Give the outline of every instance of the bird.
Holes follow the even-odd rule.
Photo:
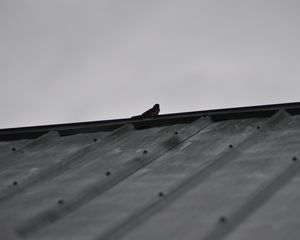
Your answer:
[[[136,116],[133,116],[132,119],[141,119],[155,117],[159,115],[160,109],[159,104],[155,104],[154,106],[140,115]]]

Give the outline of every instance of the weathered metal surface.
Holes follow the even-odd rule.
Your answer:
[[[249,218],[242,223],[238,225],[236,229],[229,234],[225,239],[231,240],[240,239],[250,240],[255,239],[269,239],[280,240],[285,239],[294,240],[298,240],[300,236],[300,223],[299,219],[300,213],[300,193],[299,189],[300,183],[300,176],[299,172],[300,164],[300,117],[294,117],[293,127],[289,127],[281,130],[281,137],[276,141],[272,141],[275,147],[281,150],[279,154],[281,161],[292,163],[290,169],[286,171],[286,176],[282,176],[281,181],[274,182],[272,192],[267,195],[258,210],[249,214]],[[262,194],[266,191],[262,191]]]
[[[300,161],[300,118],[281,111],[271,117],[242,119],[213,122],[208,118],[202,118],[192,123],[169,125],[138,130],[132,125],[126,125],[112,132],[100,132],[63,136],[55,130],[37,138],[23,141],[0,142],[0,220],[5,219],[9,235],[27,239],[88,239],[207,239],[299,239],[299,195],[297,191],[299,181]]]
[[[26,221],[25,226],[21,226],[20,232],[30,234],[40,228],[44,228],[51,223],[57,221],[65,215],[71,212],[85,204],[125,179],[136,171],[142,168],[192,135],[195,134],[210,123],[208,119],[203,119],[187,126],[173,126],[163,129],[155,128],[137,131],[133,134],[122,140],[123,144],[119,144],[105,154],[101,154],[102,147],[95,153],[91,157],[91,152],[87,153],[86,165],[74,171],[71,178],[67,183],[74,187],[69,196],[65,190],[62,197],[66,200],[64,206],[58,207],[50,207]],[[181,136],[175,134],[176,131],[181,131]],[[86,176],[86,180],[82,181],[82,176]],[[108,171],[111,174],[107,175]]]
[[[32,141],[33,140],[15,140],[17,141],[5,142],[0,142],[0,164],[2,158],[10,153],[18,151],[20,149],[28,143]]]
[[[80,234],[70,236],[62,227],[65,223],[70,228],[75,228],[80,223],[79,219],[86,219],[86,214],[89,213],[88,221],[100,223],[89,227],[89,233],[90,238],[96,237],[100,234],[106,238],[111,234],[121,229],[125,225],[132,222],[137,217],[143,214],[146,209],[150,208],[161,200],[165,196],[160,196],[168,193],[172,188],[177,187],[180,183],[185,181],[195,170],[203,168],[216,156],[222,152],[226,152],[230,144],[234,144],[256,131],[256,126],[262,121],[254,119],[254,120],[241,121],[239,124],[231,124],[235,121],[216,123],[199,132],[159,158],[127,179],[119,185],[107,192],[107,193],[68,217],[61,222],[57,223],[53,228],[61,236],[69,235],[70,237],[79,239],[84,236]],[[48,235],[46,229],[45,232],[41,232],[42,235]],[[183,131],[177,131],[180,137]],[[91,209],[97,209],[92,215]],[[109,205],[111,210],[107,211]],[[49,230],[54,231],[50,226]],[[117,237],[114,234],[113,238]]]
[[[51,132],[49,133],[29,142],[21,148],[6,155],[0,160],[0,202],[18,193],[40,181],[44,180],[62,171],[73,162],[74,155],[78,154],[83,149],[91,147],[96,144],[95,139],[100,139],[107,134],[99,133],[90,135],[80,134],[79,136],[61,137],[60,138],[57,132]]]
[[[177,188],[163,199],[161,205],[153,211],[146,212],[145,217],[140,218],[131,226],[127,225],[125,229],[118,234],[112,233],[111,239],[115,239],[119,238],[126,239],[204,239],[214,227],[222,216],[226,216],[226,212],[240,204],[248,198],[251,193],[266,179],[257,178],[258,173],[254,170],[262,170],[265,163],[252,156],[244,156],[244,151],[267,136],[269,130],[278,124],[285,124],[286,116],[283,115],[267,121],[267,123],[262,125],[261,129],[250,135],[235,146],[227,151],[217,155],[216,159],[203,170],[198,172]],[[280,171],[281,167],[274,165],[274,167],[267,175],[275,174],[275,170]]]

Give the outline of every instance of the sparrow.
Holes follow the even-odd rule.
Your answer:
[[[152,118],[151,117],[159,116],[158,115],[160,111],[160,109],[159,104],[155,104],[152,108],[146,111],[140,115],[131,117],[134,119]]]

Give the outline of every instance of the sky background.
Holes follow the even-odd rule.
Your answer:
[[[172,0],[0,0],[0,128],[124,118],[142,113],[156,103],[160,103],[161,114],[223,108],[299,101],[300,71],[299,63],[300,55],[300,0]]]

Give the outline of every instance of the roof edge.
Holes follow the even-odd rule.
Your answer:
[[[0,129],[0,141],[6,141],[22,139],[29,139],[38,137],[50,131],[58,131],[62,136],[83,133],[106,131],[112,131],[126,124],[133,124],[138,129],[170,125],[184,123],[189,123],[199,118],[200,117],[207,116],[211,117],[213,121],[217,121],[233,119],[255,118],[262,117],[268,117],[280,110],[285,110],[291,114],[294,115],[300,114],[300,102],[293,102],[291,103],[287,103],[267,105],[252,106],[221,109],[198,111],[167,114],[160,115],[156,117],[145,119],[135,119],[129,118],[110,120],[99,121],[81,122],[61,124],[47,125],[26,127],[14,128]]]

